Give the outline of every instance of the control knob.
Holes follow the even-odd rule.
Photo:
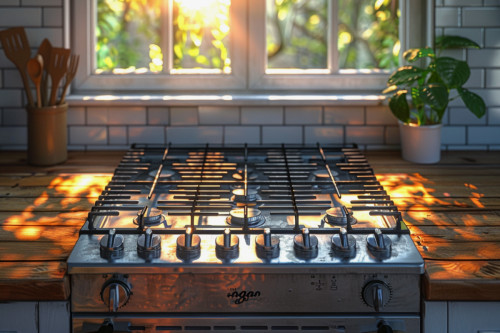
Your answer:
[[[353,235],[348,235],[345,228],[340,228],[340,233],[333,235],[331,240],[332,242],[332,248],[336,256],[344,258],[353,258],[356,254],[356,241]]]
[[[161,239],[159,235],[154,235],[152,229],[147,227],[145,232],[137,238],[137,255],[143,259],[150,260],[155,258],[159,258],[161,254]]]
[[[117,312],[117,310],[125,305],[128,301],[132,293],[130,284],[126,280],[123,276],[115,275],[110,279],[105,282],[102,287],[100,295],[101,299],[108,308],[110,312]]]
[[[373,234],[367,236],[367,246],[371,253],[376,257],[381,259],[390,257],[391,253],[392,242],[389,236],[382,234],[380,229],[376,228]]]
[[[377,326],[377,333],[393,333],[393,330],[391,326],[384,320],[383,320],[379,322]]]
[[[391,290],[389,286],[385,283],[381,281],[372,281],[367,283],[363,289],[362,294],[363,298],[365,302],[368,306],[373,307],[376,312],[380,312],[384,306],[388,304],[391,298]]]
[[[316,236],[309,234],[309,228],[303,228],[301,234],[294,235],[294,248],[296,256],[302,259],[311,259],[317,257],[318,253],[318,240]]]
[[[117,236],[115,229],[110,229],[107,235],[103,236],[100,241],[100,256],[105,259],[111,260],[123,258],[124,254],[124,240],[123,236],[119,234]]]
[[[256,245],[256,252],[258,257],[262,259],[268,259],[277,258],[279,255],[280,249],[279,245],[280,241],[278,237],[272,236],[269,228],[265,228],[264,233],[257,236],[255,241]]]
[[[216,255],[218,259],[224,260],[228,260],[237,258],[239,254],[239,239],[237,235],[231,235],[230,228],[225,228],[223,235],[218,236],[216,239]]]
[[[187,227],[184,235],[180,235],[177,239],[176,253],[179,259],[186,261],[194,260],[200,257],[201,251],[201,244],[200,246],[201,240],[199,235],[193,234],[192,227]]]

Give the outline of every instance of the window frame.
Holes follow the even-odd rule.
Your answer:
[[[90,50],[95,50],[94,29],[97,15],[94,11],[96,0],[73,0],[71,11],[72,46],[75,53],[80,55],[80,67],[74,81],[73,93],[89,93],[95,91],[121,91],[128,93],[135,91],[140,93],[149,92],[203,92],[218,91],[244,93],[252,93],[265,91],[308,92],[322,91],[361,94],[380,91],[386,84],[389,73],[362,73],[365,71],[336,71],[337,65],[332,45],[329,46],[328,66],[327,73],[313,74],[305,70],[301,74],[266,73],[267,52],[265,22],[265,0],[233,0],[230,11],[231,33],[230,41],[232,70],[230,74],[173,74],[169,73],[153,74],[93,74],[94,57]],[[432,41],[433,31],[433,16],[434,0],[417,1],[413,0],[400,0],[401,17],[400,26],[401,54],[408,48],[427,45]],[[172,34],[171,17],[165,21],[168,45],[172,43]],[[328,35],[337,36],[337,25],[334,20],[330,20]],[[173,60],[171,55],[164,54],[164,65],[171,66]],[[334,14],[337,1],[332,1],[335,5],[330,5],[330,13]],[[233,36],[245,36],[245,38],[237,38]]]

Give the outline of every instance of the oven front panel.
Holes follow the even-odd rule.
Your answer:
[[[332,270],[330,274],[322,273],[296,274],[233,274],[229,273],[195,274],[188,273],[176,274],[132,274],[118,277],[130,286],[131,295],[127,302],[122,293],[117,312],[151,313],[156,312],[205,312],[209,313],[220,312],[239,313],[243,312],[260,313],[281,313],[290,312],[313,313],[349,313],[357,312],[376,313],[372,304],[368,305],[365,298],[370,297],[373,292],[366,290],[366,286],[378,282],[382,287],[384,303],[379,310],[384,313],[418,313],[420,301],[419,275],[379,274],[337,274]],[[117,277],[112,274],[80,274],[72,276],[72,312],[108,312],[110,308],[103,303],[110,293],[105,290],[102,297],[100,292],[107,282]]]
[[[74,315],[73,320],[73,333],[80,333],[96,332],[103,326],[108,327],[112,326],[115,331],[136,332],[257,332],[295,332],[304,331],[314,333],[324,333],[328,332],[341,333],[374,333],[382,323],[391,327],[394,332],[420,333],[420,318],[416,316],[390,316],[386,315],[378,317],[357,315],[347,316],[306,316],[302,315],[286,316],[258,316],[254,315],[244,316],[234,316],[228,317],[220,314],[212,317],[196,316],[171,316],[165,315],[153,318],[145,316],[113,317],[103,317],[95,316],[89,317]]]

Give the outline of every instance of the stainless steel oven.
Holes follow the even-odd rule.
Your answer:
[[[324,332],[420,332],[420,281],[424,262],[415,247],[397,209],[376,178],[367,161],[356,146],[225,146],[135,145],[125,155],[113,177],[92,209],[68,261],[71,278],[71,299],[73,332],[214,332],[301,331]]]

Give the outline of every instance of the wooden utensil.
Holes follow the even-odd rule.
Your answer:
[[[28,59],[27,67],[27,71],[29,76],[35,85],[36,89],[36,95],[37,97],[36,104],[39,109],[42,105],[40,87],[43,71],[43,60],[42,56],[38,54],[35,58]]]
[[[65,100],[65,96],[68,88],[71,82],[74,78],[76,74],[78,67],[79,60],[79,56],[77,55],[72,54],[70,58],[69,66],[67,71],[66,74],[64,87],[61,96],[60,100],[58,104],[63,104]]]
[[[8,59],[12,61],[20,72],[24,88],[26,92],[29,105],[33,107],[33,99],[31,90],[26,72],[26,67],[31,55],[31,51],[24,28],[20,27],[13,27],[0,32],[0,40],[5,53]]]
[[[66,73],[68,68],[68,59],[70,55],[71,50],[62,48],[51,48],[50,61],[48,67],[48,73],[51,79],[51,92],[49,101],[49,105],[55,105],[56,101],[56,97],[59,84],[62,79]]]
[[[48,105],[47,90],[48,86],[47,84],[49,73],[48,75],[48,70],[47,65],[49,64],[50,60],[50,55],[52,47],[52,46],[48,39],[45,38],[40,45],[37,53],[42,56],[45,66],[42,80],[41,85],[41,90],[42,104],[44,105]]]

